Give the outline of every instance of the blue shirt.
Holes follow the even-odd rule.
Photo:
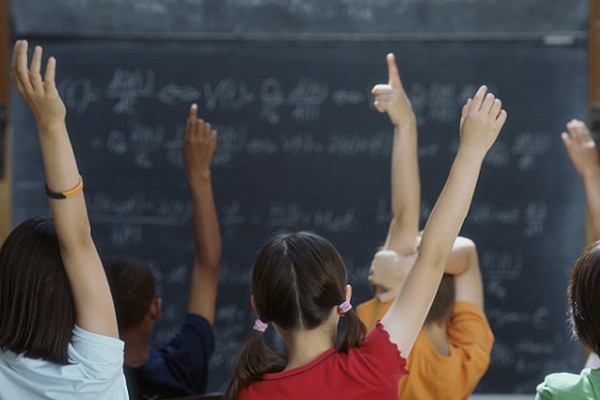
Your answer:
[[[77,400],[128,400],[128,396],[125,379],[123,373],[123,353],[124,345],[121,340],[89,332],[75,326],[73,330],[73,336],[68,348],[68,365],[61,365],[40,359],[32,359],[20,354],[16,354],[10,351],[0,351],[0,399],[5,400],[40,400],[44,399]]]
[[[180,332],[170,341],[160,348],[151,350],[147,362],[136,368],[127,367],[137,379],[137,390],[143,399],[154,399],[201,394],[206,391],[209,361],[214,351],[215,345],[215,340],[212,327],[206,319],[196,314],[187,314]]]

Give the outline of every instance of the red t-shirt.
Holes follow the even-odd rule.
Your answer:
[[[379,321],[360,345],[349,350],[347,354],[338,352],[334,349],[330,349],[313,361],[303,366],[278,373],[266,374],[261,381],[254,382],[241,388],[238,400],[257,400],[261,399],[278,400],[348,400],[357,399],[398,400],[398,386],[400,379],[409,373],[405,368],[406,360],[401,355],[396,345],[389,340],[389,335]]]

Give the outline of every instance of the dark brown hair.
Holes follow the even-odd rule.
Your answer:
[[[455,285],[454,276],[450,274],[444,274],[437,292],[431,307],[425,320],[425,324],[434,324],[447,323],[450,321],[455,300]]]
[[[586,345],[598,355],[600,352],[600,241],[597,241],[585,249],[575,264],[572,272],[568,290],[569,300],[570,317],[574,334]]]
[[[269,240],[260,251],[254,263],[252,282],[252,290],[256,308],[262,320],[272,322],[285,331],[311,330],[321,325],[330,317],[332,309],[345,301],[345,288],[347,283],[346,268],[340,256],[331,243],[320,236],[307,232],[280,234]],[[236,400],[241,387],[252,382],[261,380],[265,373],[281,371],[285,366],[285,358],[269,349],[264,343],[262,333],[254,331],[241,351],[233,376],[223,399]],[[365,336],[367,330],[353,309],[345,314],[345,326],[341,335],[337,338],[336,349],[341,352],[346,352],[352,347],[358,346]]]
[[[61,365],[68,364],[68,345],[71,339],[75,321],[75,309],[70,286],[63,266],[58,239],[51,219],[38,217],[25,221],[13,230],[2,246],[0,253],[0,345],[3,349],[35,359],[41,359]]]
[[[149,265],[141,259],[131,256],[118,255],[105,260],[104,265],[107,277],[111,290],[116,311],[119,330],[121,333],[128,329],[136,326],[140,324],[146,315],[155,296],[156,290],[156,282],[155,277]]]

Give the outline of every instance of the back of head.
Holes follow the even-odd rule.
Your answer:
[[[119,329],[121,333],[131,328],[138,326],[144,319],[156,294],[156,285],[154,275],[149,265],[142,260],[136,257],[119,255],[109,258],[104,261],[104,266],[115,305]]]
[[[53,222],[47,218],[34,218],[24,222],[14,229],[4,243],[0,251],[0,346],[5,350],[21,353],[30,358],[41,359],[59,364],[68,364],[68,345],[71,339],[75,320],[75,309],[70,286],[63,266],[60,249]]]
[[[569,294],[569,306],[573,332],[581,341],[597,354],[600,354],[600,240],[587,247],[576,262],[572,272],[568,290]]]
[[[254,263],[252,283],[252,291],[256,309],[262,320],[272,322],[285,331],[311,330],[317,328],[328,320],[334,308],[345,301],[345,290],[347,283],[345,266],[339,254],[329,242],[320,236],[306,232],[280,234],[269,240],[260,251]],[[262,334],[255,331],[242,350],[231,382],[224,399],[235,399],[241,386],[254,381],[260,380],[265,373],[281,370],[285,365],[285,361],[265,346]],[[350,347],[357,346],[365,335],[365,328],[353,309],[345,314],[345,329],[335,345],[338,351],[347,352]]]
[[[456,295],[455,292],[455,285],[454,276],[450,274],[444,274],[437,292],[431,307],[425,320],[425,324],[445,324],[450,321],[455,300]]]

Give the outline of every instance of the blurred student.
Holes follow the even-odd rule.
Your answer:
[[[305,232],[277,235],[265,244],[256,258],[253,269],[251,303],[257,315],[253,333],[241,351],[233,377],[225,395],[225,400],[244,399],[398,399],[398,382],[406,374],[404,354],[409,354],[423,324],[438,288],[448,256],[468,210],[485,154],[494,142],[506,119],[506,113],[497,99],[483,86],[463,109],[460,127],[460,146],[446,184],[424,230],[419,253],[402,289],[387,313],[365,338],[365,328],[350,304],[351,288],[347,283],[345,266],[339,254],[331,244],[319,236]],[[264,344],[263,335],[270,322],[285,341],[287,358],[275,353]],[[345,328],[338,339],[336,333],[341,315],[345,321]]]
[[[476,247],[471,240],[460,237],[456,240],[444,269],[444,275],[423,327],[417,337],[411,353],[407,356],[407,367],[411,374],[400,382],[399,391],[401,399],[465,399],[471,394],[488,367],[494,338],[483,309],[483,288]],[[392,156],[392,203],[393,217],[383,250],[375,254],[368,280],[376,287],[376,296],[357,307],[358,314],[369,330],[383,317],[390,308],[416,258],[420,203],[420,187],[418,165],[416,119],[409,100],[403,88],[394,59],[388,56],[389,84],[379,84],[374,87],[375,105],[378,111],[387,113],[394,126],[394,140]]]
[[[42,47],[35,47],[31,64],[28,69],[28,42],[21,40],[16,42],[11,68],[11,74],[17,90],[34,114],[45,167],[46,189],[52,218],[33,218],[22,223],[11,232],[0,251],[0,399],[91,399],[124,400],[128,398],[123,369],[123,342],[119,340],[115,311],[106,277],[92,238],[83,193],[83,186],[65,124],[66,109],[56,89],[55,81],[56,59],[48,59],[44,79],[41,75]]]
[[[574,335],[587,347],[597,355],[600,351],[600,292],[598,288],[600,284],[600,240],[585,249],[575,264],[573,269],[568,287],[568,303],[571,323]],[[537,388],[536,400],[573,400],[596,399],[600,398],[600,368],[587,368],[582,370],[580,374],[557,373],[546,376],[545,380]]]
[[[600,241],[600,159],[596,143],[586,125],[581,121],[574,119],[567,124],[567,132],[563,132],[561,136],[567,152],[577,171],[582,178],[584,184],[587,208],[587,212],[590,220],[593,241]],[[597,354],[591,353],[586,363],[585,368],[600,368],[600,359]]]
[[[166,345],[155,349],[151,347],[151,333],[154,323],[160,318],[162,301],[156,294],[156,284],[153,272],[145,262],[136,258],[121,256],[107,260],[105,267],[115,301],[120,334],[125,343],[125,369],[131,394],[136,393],[137,398],[152,399],[200,394],[206,392],[209,361],[215,347],[215,339],[213,331],[218,282],[218,275],[222,249],[212,189],[210,165],[217,143],[217,132],[211,129],[211,125],[197,118],[197,105],[192,105],[187,123],[184,140],[184,159],[193,201],[193,215],[196,253],[192,271],[187,312],[182,329]]]

